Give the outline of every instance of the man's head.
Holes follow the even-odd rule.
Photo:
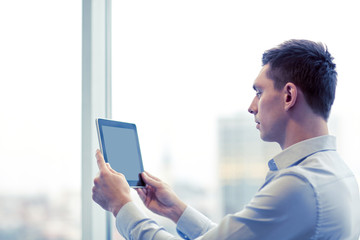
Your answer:
[[[269,68],[267,72],[267,77],[273,80],[276,89],[282,89],[286,83],[290,82],[296,85],[303,93],[308,104],[314,112],[322,117],[326,120],[328,119],[332,105],[334,101],[337,81],[337,73],[335,69],[335,64],[332,62],[333,58],[328,51],[325,45],[306,40],[289,40],[276,47],[266,51],[263,55],[262,61],[263,65],[269,65]]]
[[[249,108],[249,112],[254,115],[257,127],[260,131],[261,137],[264,141],[274,141],[278,143],[284,148],[297,142],[309,138],[322,135],[327,134],[327,121],[335,97],[336,81],[337,74],[331,56],[323,45],[304,40],[290,40],[274,48],[267,51],[263,54],[263,68],[254,82],[253,86],[256,94]]]

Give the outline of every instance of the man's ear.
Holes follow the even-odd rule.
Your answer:
[[[284,93],[284,106],[286,111],[290,110],[295,104],[297,100],[298,94],[298,89],[296,85],[290,82],[288,82],[284,87],[283,89]]]

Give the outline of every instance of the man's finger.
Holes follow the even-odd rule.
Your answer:
[[[146,171],[144,171],[148,176],[155,180],[160,182],[161,180],[153,175]]]
[[[101,154],[100,150],[97,150],[96,152],[96,156],[98,167],[100,171],[107,170],[108,170],[108,169],[106,165],[105,161],[102,154]]]

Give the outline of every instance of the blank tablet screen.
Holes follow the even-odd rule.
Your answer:
[[[116,171],[124,174],[128,182],[132,186],[138,186],[143,184],[139,175],[143,170],[143,168],[136,127],[134,124],[112,121],[110,120],[98,119],[98,125],[100,136],[100,141],[102,146],[102,150],[104,155],[105,161],[109,162],[112,168]]]

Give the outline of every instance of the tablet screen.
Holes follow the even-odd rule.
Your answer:
[[[104,119],[97,119],[98,127],[99,139],[103,154],[106,162],[109,162],[112,168],[116,171],[124,174],[130,186],[142,186],[144,185],[139,175],[143,170],[142,162],[138,138],[135,124],[120,122]]]

